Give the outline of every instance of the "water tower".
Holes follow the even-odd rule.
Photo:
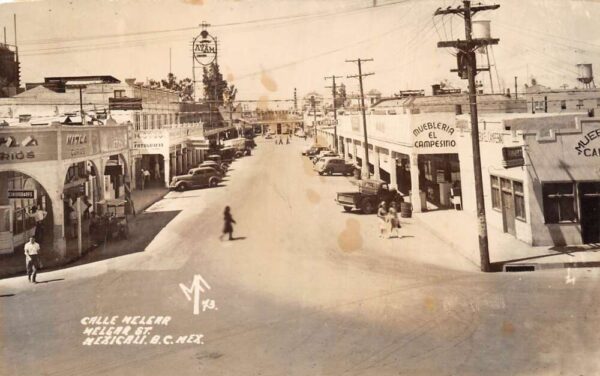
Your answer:
[[[579,78],[578,76],[577,80],[583,83],[585,88],[589,89],[590,88],[595,88],[595,84],[593,79],[593,75],[592,64],[577,64],[578,69],[579,73]]]
[[[476,20],[472,22],[472,39],[491,39],[491,30],[490,25],[491,21],[487,20]],[[486,46],[480,48],[478,52],[482,55],[485,55],[487,62],[487,66],[484,67],[484,70],[487,70],[489,74],[489,81],[491,93],[494,93],[494,89],[492,75],[492,67],[493,65],[497,75],[497,70],[495,66],[490,63],[489,51],[488,47],[491,51],[492,47],[490,44],[489,48],[486,44]]]

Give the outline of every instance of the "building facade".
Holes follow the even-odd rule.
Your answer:
[[[486,212],[489,224],[531,245],[574,245],[600,242],[600,162],[600,120],[585,114],[528,114],[523,111],[524,100],[514,108],[509,108],[509,112],[493,112],[497,102],[487,112],[484,105],[479,120],[479,134]],[[368,170],[373,178],[387,181],[391,187],[396,188],[412,202],[414,211],[462,209],[476,217],[475,188],[469,115],[452,112],[425,112],[419,106],[410,108],[397,107],[394,113],[369,114],[367,118],[369,166],[365,164],[364,142],[361,117],[356,114],[341,115],[337,126],[338,148],[345,158]],[[319,131],[319,142],[334,146],[333,127],[321,127]],[[436,98],[427,98],[429,104]]]

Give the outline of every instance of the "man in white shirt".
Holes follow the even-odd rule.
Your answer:
[[[29,281],[33,283],[37,283],[36,279],[37,271],[40,267],[39,260],[39,255],[40,247],[38,243],[36,242],[34,237],[30,237],[30,242],[26,243],[24,249],[27,273]]]

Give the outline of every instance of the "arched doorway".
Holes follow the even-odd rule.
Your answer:
[[[63,220],[65,225],[64,230],[67,256],[72,257],[78,255],[81,251],[89,248],[90,242],[89,226],[91,219],[97,210],[97,202],[103,198],[103,193],[101,187],[101,177],[99,173],[99,169],[93,161],[88,160],[80,162],[74,163],[68,166],[65,176],[63,190]],[[82,250],[79,249],[80,239]]]
[[[9,254],[21,249],[31,236],[37,236],[36,241],[41,244],[42,249],[49,250],[53,248],[54,235],[53,233],[54,225],[52,201],[46,190],[38,180],[24,173],[17,171],[1,171],[0,176],[0,254]],[[35,211],[42,210],[43,215],[36,217]]]
[[[129,170],[126,159],[122,154],[115,154],[108,157],[105,161],[105,166],[103,174],[104,178],[104,199],[124,198],[126,191],[126,184],[129,185],[129,176],[130,178]]]

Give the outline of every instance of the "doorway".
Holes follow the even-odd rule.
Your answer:
[[[600,182],[594,183],[580,183],[579,187],[581,198],[580,204],[581,206],[581,218],[582,240],[584,244],[596,243],[600,243]]]
[[[512,186],[511,181],[507,179],[501,178],[501,191],[502,193],[501,198],[502,212],[503,224],[504,232],[512,235],[516,235],[515,214],[514,200],[512,192]]]

